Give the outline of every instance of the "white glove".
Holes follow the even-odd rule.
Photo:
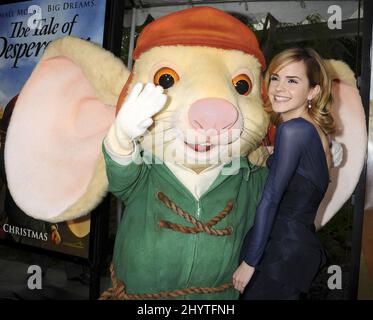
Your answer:
[[[332,145],[330,149],[332,156],[333,163],[333,167],[337,167],[342,163],[343,157],[343,149],[341,144],[335,141],[332,141]]]
[[[123,141],[127,143],[129,139],[134,140],[144,134],[148,127],[152,125],[153,121],[152,117],[163,108],[167,100],[167,96],[163,92],[163,88],[160,86],[156,86],[152,83],[147,83],[143,90],[143,83],[136,83],[128,97],[123,104],[115,120],[116,134],[119,144]]]

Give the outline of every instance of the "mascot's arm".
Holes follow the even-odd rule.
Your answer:
[[[113,152],[107,145],[107,138],[106,138],[103,145],[103,151],[106,167],[106,173],[109,183],[109,191],[125,202],[128,198],[139,181],[143,180],[148,171],[147,167],[142,161],[139,150],[139,145],[135,143],[134,151],[128,155],[123,155]]]
[[[104,154],[106,163],[107,175],[109,182],[109,190],[118,197],[125,201],[132,192],[139,180],[143,181],[144,176],[147,172],[147,167],[141,160],[139,149],[136,139],[145,134],[148,127],[152,125],[153,121],[152,116],[159,112],[165,104],[167,99],[163,92],[163,88],[150,83],[147,84],[144,89],[142,83],[137,83],[134,87],[121,107],[118,113],[115,121],[111,127],[104,141],[103,145]]]
[[[25,213],[34,218],[52,222],[74,219],[91,211],[101,200],[107,190],[107,178],[105,174],[105,165],[101,150],[102,141],[115,119],[115,106],[121,90],[128,78],[129,72],[120,60],[111,53],[90,42],[71,37],[67,37],[55,41],[50,44],[20,93],[8,128],[5,146],[5,165],[8,187],[15,202]]]

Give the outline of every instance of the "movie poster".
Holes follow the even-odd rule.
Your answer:
[[[4,239],[84,258],[88,258],[89,250],[90,220],[89,216],[81,218],[76,220],[53,224],[31,218],[26,215],[16,206],[6,188],[6,180],[4,172],[3,149],[7,126],[18,94],[49,43],[54,40],[62,37],[72,35],[102,45],[104,33],[106,0],[76,1],[63,1],[37,0],[4,5],[0,5],[0,113],[2,117],[1,130],[1,173],[2,187],[0,200],[2,204],[0,208],[0,239]]]

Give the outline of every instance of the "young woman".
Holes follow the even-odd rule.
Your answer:
[[[329,184],[329,171],[332,162],[327,135],[334,131],[334,122],[330,113],[331,97],[331,82],[321,58],[313,49],[293,48],[284,51],[274,57],[270,64],[265,78],[269,99],[267,107],[271,114],[272,121],[277,127],[274,151],[267,161],[269,173],[261,200],[258,206],[254,224],[247,234],[241,252],[241,263],[233,276],[233,284],[243,295],[243,299],[299,299],[300,292],[307,292],[313,279],[326,260],[325,251],[315,235],[314,218]]]

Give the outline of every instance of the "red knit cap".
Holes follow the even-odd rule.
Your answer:
[[[264,57],[261,51],[256,37],[252,30],[237,19],[223,11],[210,7],[195,7],[188,9],[176,12],[160,18],[146,26],[138,37],[136,47],[133,53],[133,60],[138,59],[141,54],[154,47],[169,45],[205,46],[217,48],[239,50],[255,56],[262,66],[263,71],[266,67]]]

